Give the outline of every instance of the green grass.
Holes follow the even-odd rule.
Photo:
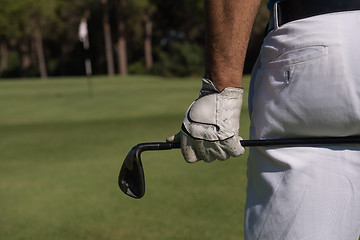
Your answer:
[[[123,160],[129,150],[139,142],[161,141],[178,130],[187,107],[198,94],[201,83],[198,78],[172,79],[144,76],[125,77],[93,77],[93,96],[89,97],[86,78],[55,78],[44,81],[35,79],[8,81],[0,81],[0,239],[8,240],[17,239],[67,239],[130,239],[135,240],[204,239],[209,240],[227,239],[242,239],[246,181],[246,156],[222,162],[187,164],[182,158],[179,150],[156,152],[146,152],[142,156],[146,179],[146,195],[140,200],[129,198],[118,189],[117,178]],[[247,139],[249,122],[246,103],[243,107],[241,135]]]

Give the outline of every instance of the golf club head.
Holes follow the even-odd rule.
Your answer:
[[[138,199],[143,197],[145,193],[145,178],[142,164],[140,155],[144,151],[154,150],[152,151],[161,150],[168,150],[176,148],[180,148],[180,143],[158,142],[151,142],[149,143],[140,143],[131,149],[127,155],[124,161],[120,171],[118,180],[118,184],[122,192],[131,197]]]
[[[122,192],[131,197],[138,199],[144,196],[145,192],[145,182],[143,168],[140,156],[141,152],[141,148],[137,146],[133,147],[126,157],[121,168],[118,180],[118,184]]]

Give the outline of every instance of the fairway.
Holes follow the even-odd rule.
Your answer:
[[[178,131],[186,109],[197,96],[201,85],[200,78],[167,78],[148,76],[131,76],[127,77],[92,77],[92,92],[90,96],[86,78],[51,78],[47,80],[35,79],[0,81],[0,239],[53,240],[99,240],[114,239],[149,240],[233,240],[243,239],[243,218],[246,193],[246,167],[247,153],[243,156],[223,162],[189,164],[184,161],[179,150],[143,153],[142,157],[146,180],[146,193],[142,199],[136,200],[124,195],[117,186],[117,178],[123,160],[130,149],[139,142],[161,141]],[[244,100],[240,129],[242,138],[247,139],[249,124],[247,109],[247,95]],[[248,77],[244,77],[244,86],[247,94]]]

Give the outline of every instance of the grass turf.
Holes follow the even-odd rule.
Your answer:
[[[187,164],[182,158],[179,150],[155,152],[146,152],[142,156],[146,179],[146,195],[140,200],[132,199],[121,193],[117,185],[118,173],[123,160],[130,148],[140,142],[161,141],[178,130],[187,107],[198,94],[201,83],[198,78],[178,78],[168,79],[146,76],[125,77],[96,77],[92,79],[93,95],[89,97],[86,78],[55,78],[44,81],[35,79],[0,82],[0,239],[64,239],[68,240],[75,239],[182,239],[242,239],[246,180],[246,156],[222,162]],[[249,122],[247,113],[246,96],[241,120],[241,136],[247,139]]]

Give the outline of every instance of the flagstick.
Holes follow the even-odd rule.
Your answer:
[[[89,41],[87,36],[86,39],[84,42],[84,48],[87,53],[87,57],[85,61],[85,66],[87,78],[88,85],[88,89],[89,97],[91,97],[93,96],[92,83],[92,70],[91,61],[89,57]]]
[[[86,19],[84,19],[86,18],[82,19],[79,28],[79,38],[83,45],[85,53],[85,67],[87,78],[88,93],[89,97],[92,97],[93,95],[92,82],[92,68],[90,56],[90,52],[89,51],[90,47],[88,33],[88,29]]]

